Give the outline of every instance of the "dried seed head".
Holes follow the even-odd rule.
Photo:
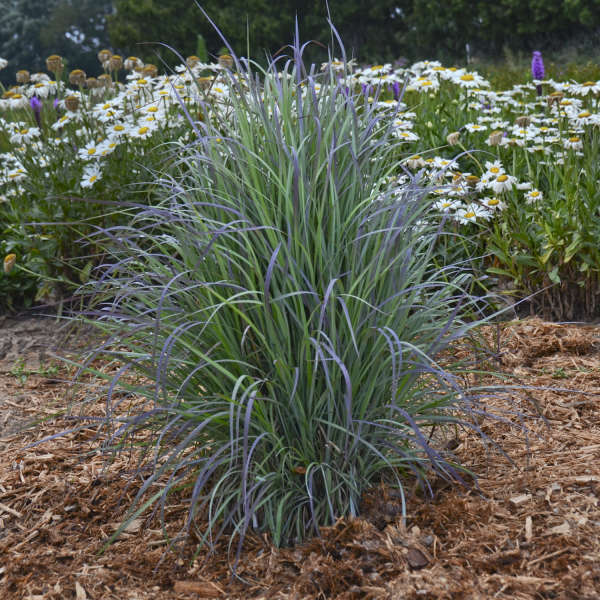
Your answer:
[[[198,56],[193,55],[186,57],[186,63],[188,67],[192,68],[196,66],[196,65],[200,63],[200,60]]]
[[[103,49],[98,52],[97,57],[100,62],[104,66],[105,63],[111,59],[112,53],[109,49]]]
[[[20,70],[16,72],[16,79],[17,83],[24,84],[29,82],[30,80],[30,75],[29,71],[25,70]]]
[[[234,64],[234,62],[232,56],[228,54],[223,54],[218,57],[218,64],[222,67],[226,69],[232,69]]]
[[[530,125],[531,123],[531,117],[526,115],[521,115],[523,116],[519,116],[515,121],[515,124],[520,127],[526,127]]]
[[[73,95],[69,95],[71,96],[67,96],[64,100],[65,104],[65,106],[69,111],[74,112],[78,110],[80,102],[79,97]]]
[[[84,85],[86,78],[86,73],[81,69],[75,69],[70,72],[69,77],[69,82],[73,85]]]
[[[554,103],[559,104],[560,102],[564,97],[564,93],[561,91],[557,91],[550,93],[547,98],[547,102],[549,107],[551,107]]]
[[[197,81],[198,85],[199,85],[200,89],[205,90],[209,89],[213,82],[213,77],[207,76],[209,77],[199,77]]]
[[[488,139],[488,142],[490,146],[498,146],[501,142],[504,136],[504,132],[502,131],[495,131],[490,134],[490,135]]]
[[[124,68],[129,71],[132,71],[136,69],[136,67],[141,66],[142,62],[139,58],[134,56],[129,56],[124,62]]]
[[[110,75],[105,73],[100,75],[99,75],[97,79],[101,86],[105,87],[106,88],[111,88],[113,83]]]
[[[46,64],[47,70],[55,74],[61,72],[64,67],[62,57],[58,55],[55,54],[48,56],[46,60]]]
[[[158,74],[158,68],[153,64],[148,63],[144,66],[142,70],[142,74],[145,76],[151,77],[152,78],[157,76]]]
[[[459,140],[460,136],[460,132],[452,132],[446,137],[447,143],[451,146],[453,146],[457,144]]]
[[[108,66],[109,70],[113,71],[117,71],[121,69],[123,66],[123,60],[121,56],[116,54],[111,56],[108,62]]]

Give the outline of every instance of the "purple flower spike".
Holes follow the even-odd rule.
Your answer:
[[[42,102],[35,96],[33,96],[30,100],[30,105],[32,109],[35,113],[37,113],[41,112],[42,104]]]
[[[532,75],[534,80],[538,80],[539,81],[543,79],[545,75],[545,71],[542,56],[540,51],[534,51],[531,66]],[[536,89],[538,97],[542,95],[542,85],[538,83]]]
[[[534,80],[540,80],[544,79],[545,71],[541,51],[534,51],[531,65],[531,69],[532,75]]]
[[[41,115],[42,103],[36,96],[32,96],[30,100],[30,106],[33,111],[36,122],[39,128],[42,129],[41,119]]]

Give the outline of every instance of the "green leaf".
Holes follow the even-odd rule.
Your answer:
[[[574,238],[570,245],[566,248],[565,253],[564,262],[568,263],[582,246],[582,239],[581,235],[578,231],[573,237]]]
[[[556,284],[560,284],[561,283],[561,279],[558,274],[558,270],[559,270],[558,266],[555,266],[548,274],[549,279],[554,283]]]
[[[93,260],[89,260],[81,271],[79,275],[80,282],[84,284],[88,282],[91,270],[94,264]]]

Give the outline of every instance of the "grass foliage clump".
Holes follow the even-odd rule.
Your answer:
[[[388,187],[389,175],[398,168],[398,149],[391,135],[391,120],[384,120],[362,93],[347,85],[344,71],[306,69],[298,43],[266,69],[241,61],[231,79],[231,95],[194,122],[196,141],[176,145],[177,165],[158,175],[165,190],[161,203],[135,208],[130,225],[105,231],[111,262],[88,288],[94,296],[87,318],[110,337],[96,355],[107,355],[122,365],[109,387],[109,448],[140,444],[145,480],[130,511],[132,516],[176,491],[186,494],[190,504],[188,527],[197,527],[200,539],[209,544],[226,532],[241,540],[250,529],[270,533],[275,544],[293,544],[343,516],[359,514],[363,492],[383,483],[403,490],[407,475],[415,475],[427,491],[432,473],[459,482],[461,469],[441,446],[433,429],[469,422],[475,404],[459,387],[454,373],[440,366],[440,355],[475,324],[460,317],[476,302],[465,295],[468,276],[458,266],[441,268],[433,259],[442,229],[438,219],[428,219],[433,205],[414,179],[400,187]],[[117,408],[117,381],[132,370],[141,384],[121,383],[149,400],[146,410],[125,416]]]

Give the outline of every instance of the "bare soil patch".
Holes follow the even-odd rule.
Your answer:
[[[229,566],[234,557],[224,544],[213,557],[196,556],[194,539],[187,540],[174,552],[165,553],[166,544],[156,519],[141,518],[101,555],[103,543],[116,527],[134,491],[125,487],[131,467],[125,454],[107,467],[98,453],[94,429],[88,428],[28,449],[27,444],[73,425],[59,412],[66,408],[73,392],[66,367],[50,376],[40,348],[20,349],[17,358],[39,362],[34,374],[13,374],[14,354],[0,355],[0,597],[4,599],[86,599],[265,598],[540,599],[551,598],[598,599],[600,593],[600,326],[552,325],[533,319],[501,325],[499,334],[502,368],[514,378],[511,383],[539,388],[519,392],[521,411],[536,414],[527,436],[502,423],[484,421],[485,432],[501,443],[512,464],[493,447],[486,447],[470,433],[460,433],[456,453],[479,477],[479,489],[462,490],[439,487],[435,500],[428,503],[415,494],[410,499],[408,523],[404,527],[399,518],[399,500],[384,490],[365,499],[365,519],[342,521],[303,547],[278,550],[259,537],[250,537],[238,569],[239,580],[230,580]],[[187,507],[173,500],[167,514],[171,534],[179,531]],[[489,398],[492,413],[508,408],[506,398]],[[47,419],[22,432],[23,423],[43,417]],[[101,396],[96,410],[103,411]]]

